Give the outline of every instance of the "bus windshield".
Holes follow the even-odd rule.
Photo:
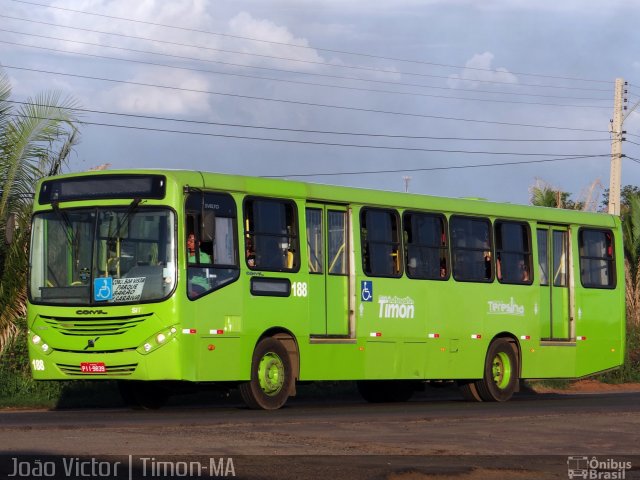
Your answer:
[[[55,206],[53,211],[35,214],[33,222],[30,262],[31,275],[29,294],[32,302],[50,304],[89,305],[133,303],[162,300],[172,292],[176,279],[175,219],[172,210],[161,208],[139,207],[136,201],[126,207],[108,207],[62,210]]]

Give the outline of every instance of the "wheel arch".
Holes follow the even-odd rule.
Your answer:
[[[288,329],[281,327],[272,327],[261,334],[254,347],[258,345],[259,342],[266,338],[273,338],[281,342],[285,346],[291,362],[293,379],[289,393],[289,396],[296,396],[296,381],[299,380],[300,372],[300,356],[298,342],[296,336]]]

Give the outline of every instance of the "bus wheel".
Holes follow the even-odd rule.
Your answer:
[[[508,400],[512,397],[513,393],[517,391],[519,382],[518,373],[518,361],[515,349],[512,343],[506,339],[502,338],[493,342],[490,346],[487,353],[484,370],[484,379],[474,382],[480,397],[485,401],[490,401],[503,402]]]
[[[459,381],[458,384],[461,394],[462,392],[463,397],[466,401],[473,402],[483,402],[482,398],[478,392],[476,385],[476,382],[472,381]]]
[[[160,382],[146,381],[118,381],[117,385],[124,403],[129,407],[147,409],[158,409],[165,405],[170,396],[170,390]]]
[[[249,408],[256,409],[273,410],[282,407],[288,399],[293,380],[291,361],[284,345],[279,341],[273,338],[266,338],[259,342],[253,354],[251,369],[251,378],[249,382],[242,383],[239,387],[242,398]]]
[[[357,382],[358,391],[365,400],[371,403],[400,402],[406,402],[412,397],[415,391],[415,384],[410,381],[367,380]]]

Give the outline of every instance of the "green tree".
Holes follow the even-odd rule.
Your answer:
[[[581,208],[580,202],[579,204],[570,199],[571,194],[554,188],[550,184],[543,180],[537,179],[535,183],[529,188],[530,198],[530,204],[536,206],[555,208],[562,208],[577,209]]]
[[[29,218],[34,192],[34,185],[42,177],[60,173],[79,138],[77,127],[76,102],[69,98],[63,98],[59,92],[50,92],[41,94],[20,104],[10,101],[11,87],[7,74],[0,70],[0,304],[0,354],[17,331],[17,320],[25,314],[28,255],[28,245],[30,230]],[[12,243],[7,244],[4,239],[8,228],[14,232]]]
[[[632,185],[626,185],[622,187],[620,194],[621,204],[621,214],[624,214],[625,210],[630,207],[630,199],[634,196],[640,195],[640,187]],[[605,188],[603,195],[603,199],[601,205],[602,210],[606,212],[608,208],[609,198],[609,188]]]
[[[640,327],[640,192],[636,191],[628,194],[624,201],[624,205],[621,209],[621,214],[625,263],[625,282],[627,306],[627,318],[631,325]]]

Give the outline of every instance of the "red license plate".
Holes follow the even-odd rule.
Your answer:
[[[88,373],[92,374],[99,373],[106,373],[106,365],[102,362],[92,362],[88,363],[80,363],[81,373]]]

